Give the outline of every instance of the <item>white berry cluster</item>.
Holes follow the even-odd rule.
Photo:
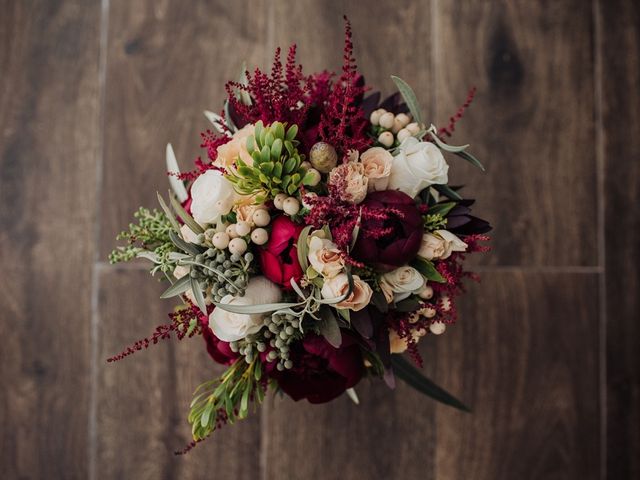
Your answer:
[[[422,128],[417,122],[411,122],[411,116],[405,113],[395,114],[384,109],[380,108],[371,113],[370,118],[370,123],[376,128],[377,140],[383,146],[389,148],[399,144],[407,138],[418,134]]]

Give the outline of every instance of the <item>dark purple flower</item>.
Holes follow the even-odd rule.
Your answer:
[[[414,259],[420,247],[423,234],[423,219],[413,199],[403,192],[392,190],[369,193],[361,206],[374,211],[389,212],[384,219],[372,218],[363,218],[359,236],[352,252],[352,256],[357,260],[383,271],[388,271],[407,264]],[[376,233],[386,231],[382,237]]]

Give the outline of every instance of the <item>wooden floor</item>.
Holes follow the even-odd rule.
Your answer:
[[[0,382],[0,476],[4,479],[452,479],[640,479],[640,171],[640,4],[634,0],[468,1],[432,0],[383,2],[299,0],[180,1],[176,0],[0,0]],[[112,267],[105,262],[115,236],[139,204],[155,205],[155,190],[164,188],[163,146],[171,140],[183,166],[199,156],[199,132],[208,126],[201,110],[220,108],[225,80],[236,77],[242,64],[268,66],[275,46],[296,42],[307,71],[340,65],[343,12],[353,21],[357,58],[370,83],[390,92],[389,74],[398,74],[414,86],[434,123],[443,125],[474,83],[478,88],[477,100],[456,131],[457,139],[470,142],[489,170],[484,176],[457,162],[451,168],[453,183],[469,183],[468,191],[479,199],[478,211],[495,225],[493,251],[475,264],[484,281],[470,288],[458,326],[423,344],[427,373],[475,408],[471,415],[435,405],[402,385],[393,393],[380,383],[357,387],[362,403],[358,408],[345,397],[319,408],[275,398],[249,420],[220,432],[183,459],[171,454],[189,440],[189,428],[184,419],[192,389],[218,372],[198,341],[170,342],[111,366],[103,360],[164,321],[171,304],[157,300],[162,288],[139,265]]]

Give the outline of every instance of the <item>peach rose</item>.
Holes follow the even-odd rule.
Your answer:
[[[316,271],[325,277],[329,278],[333,278],[344,270],[345,265],[340,251],[335,243],[330,240],[322,238],[318,236],[312,236],[309,240],[309,247],[308,258],[311,265]]]
[[[340,194],[341,199],[348,202],[356,204],[361,203],[366,197],[368,186],[368,179],[365,175],[363,163],[349,162],[337,166],[329,173],[329,183],[337,187]]]
[[[253,165],[253,160],[247,150],[246,144],[247,142],[247,138],[254,134],[254,124],[248,124],[233,134],[232,139],[227,143],[218,147],[217,150],[217,156],[213,164],[226,170],[234,166],[237,159],[239,157],[248,165]]]
[[[360,158],[364,168],[364,173],[368,180],[368,192],[386,190],[389,182],[389,178],[393,161],[393,157],[386,149],[379,147],[373,147],[364,152]]]
[[[367,306],[370,302],[373,292],[370,286],[356,275],[353,275],[353,290],[346,299],[336,304],[335,307],[357,311],[361,310]],[[349,289],[349,284],[348,277],[344,272],[336,276],[325,281],[321,291],[323,298],[328,299],[341,297],[347,293]]]

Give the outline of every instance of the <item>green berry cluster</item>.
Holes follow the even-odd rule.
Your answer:
[[[211,296],[215,302],[220,302],[225,295],[240,296],[244,296],[249,281],[251,268],[254,256],[250,251],[242,255],[232,254],[227,250],[222,250],[214,248],[209,248],[203,253],[198,254],[193,257],[195,264],[191,265],[190,275],[211,291]]]

